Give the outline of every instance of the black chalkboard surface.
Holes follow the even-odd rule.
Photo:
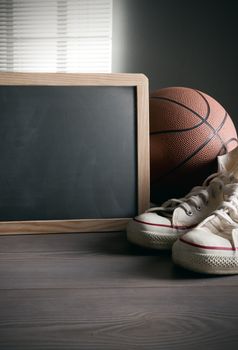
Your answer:
[[[140,160],[139,153],[138,112],[141,105],[138,101],[138,86],[145,84],[145,77],[141,78],[141,84],[135,84],[135,76],[130,74],[129,79],[134,78],[131,84],[122,84],[121,75],[96,75],[92,75],[88,75],[32,74],[12,74],[5,76],[1,73],[2,81],[0,87],[0,162],[1,166],[0,179],[0,233],[11,232],[14,224],[13,233],[22,232],[61,232],[84,231],[88,222],[91,231],[105,229],[103,223],[109,223],[108,229],[121,229],[128,219],[136,215],[143,209],[139,208],[140,196],[138,189],[139,164]],[[148,144],[144,144],[143,157],[148,157]],[[142,119],[148,118],[146,107]],[[94,228],[90,227],[91,219],[94,223]],[[145,135],[148,129],[141,132]],[[147,189],[149,183],[144,183]],[[55,78],[57,83],[52,83]],[[54,228],[50,227],[54,222]],[[123,78],[125,82],[126,74]]]

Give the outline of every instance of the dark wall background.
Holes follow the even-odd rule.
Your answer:
[[[238,55],[238,22],[237,18],[238,8],[238,1],[232,0],[223,0],[219,1],[211,0],[204,1],[172,0],[114,0],[113,35],[113,62],[112,66],[113,72],[142,72],[148,76],[150,83],[150,90],[170,86],[185,86],[199,89],[209,94],[219,101],[227,110],[238,128],[238,101],[237,97]]]

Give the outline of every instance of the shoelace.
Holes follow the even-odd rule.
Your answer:
[[[235,183],[229,184],[226,185],[226,190],[225,199],[221,204],[217,210],[216,210],[208,217],[199,224],[198,227],[204,226],[205,224],[209,222],[217,216],[233,226],[237,226],[238,228],[238,184],[236,181]],[[218,232],[221,227],[220,222],[213,222],[213,226],[217,229]]]
[[[198,209],[196,210],[201,210],[201,201],[206,205],[208,201],[209,197],[208,186],[212,180],[220,183],[221,191],[224,186],[224,183],[230,182],[234,182],[234,175],[224,172],[226,171],[212,174],[203,182],[202,186],[195,186],[185,197],[177,199],[173,198],[165,202],[159,207],[153,207],[147,210],[147,212],[159,212],[166,217],[171,218],[174,210],[178,207],[180,207],[184,209],[187,215],[192,215],[191,206],[192,204]]]

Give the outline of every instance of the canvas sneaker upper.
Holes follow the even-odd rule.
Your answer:
[[[200,223],[197,227],[180,237],[173,247],[173,258],[176,263],[191,270],[205,273],[216,274],[231,274],[238,273],[238,182],[236,179],[234,182],[226,185],[224,192],[224,199],[218,208],[208,217]]]
[[[223,199],[223,191],[225,183],[230,182],[230,175],[224,172],[219,174],[214,174],[207,179],[203,185],[194,187],[184,198],[178,199],[172,199],[167,201],[160,207],[155,207],[148,210],[144,213],[131,220],[127,228],[127,237],[132,242],[147,247],[157,249],[170,249],[175,240],[181,235],[195,227],[197,225],[206,217],[219,206]]]
[[[144,213],[136,217],[130,221],[127,227],[127,239],[133,243],[143,246],[156,249],[170,249],[178,237],[188,231],[195,227],[215,210],[216,210],[223,200],[223,191],[225,185],[233,182],[236,177],[233,170],[236,165],[236,160],[238,157],[238,147],[229,153],[218,157],[218,172],[209,176],[204,182],[202,186],[195,186],[185,197],[178,199],[171,199],[165,202],[159,207],[150,208]]]

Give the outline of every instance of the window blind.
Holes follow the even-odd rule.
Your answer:
[[[112,22],[112,0],[0,0],[0,71],[37,72],[111,72],[111,44]]]

